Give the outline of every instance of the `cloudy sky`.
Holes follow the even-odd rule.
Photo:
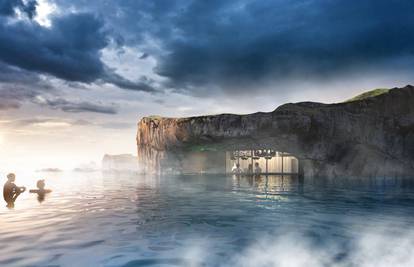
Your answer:
[[[304,101],[338,102],[366,90],[381,87],[394,87],[414,83],[414,0],[365,0],[355,1],[333,0],[228,0],[99,0],[0,0],[0,165],[11,169],[20,167],[35,168],[54,167],[69,168],[91,161],[99,162],[104,153],[135,153],[136,122],[145,115],[184,116],[225,112],[240,113],[272,110],[282,103]]]

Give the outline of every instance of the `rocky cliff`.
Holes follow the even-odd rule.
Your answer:
[[[198,150],[214,151],[241,148],[270,147],[293,154],[299,159],[305,176],[414,176],[414,86],[407,86],[403,88],[394,88],[381,95],[356,101],[334,104],[326,104],[307,102],[282,105],[272,112],[266,113],[262,112],[246,115],[221,114],[221,115],[179,118],[144,117],[138,124],[137,143],[139,160],[145,166],[147,172],[157,172],[165,162],[179,162],[189,151]]]

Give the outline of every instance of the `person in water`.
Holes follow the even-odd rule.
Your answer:
[[[18,196],[26,190],[26,188],[24,187],[20,187],[18,186],[14,183],[16,178],[14,173],[9,173],[7,176],[8,181],[4,184],[3,191],[3,195],[4,199],[7,203],[7,207],[12,208],[14,205],[14,203]]]
[[[255,175],[260,175],[262,173],[262,169],[260,167],[259,163],[257,162],[256,161],[254,171]]]
[[[33,193],[37,193],[38,195],[38,200],[39,202],[43,202],[46,194],[51,192],[53,190],[47,189],[45,189],[45,182],[42,178],[42,180],[38,180],[36,185],[38,189],[32,189],[28,192]]]
[[[250,175],[253,174],[253,165],[251,164],[249,164],[247,169],[246,172],[246,173]]]
[[[235,166],[235,169],[234,166],[232,170],[233,174],[239,175],[243,173],[243,171],[240,167],[240,165],[238,162]]]

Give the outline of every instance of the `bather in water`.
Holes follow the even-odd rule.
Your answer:
[[[24,187],[20,187],[18,186],[14,183],[16,178],[14,173],[9,173],[7,176],[8,181],[4,184],[3,191],[3,195],[4,199],[7,203],[7,207],[9,208],[13,208],[14,207],[14,203],[19,195],[25,191],[27,189]]]
[[[49,189],[45,189],[45,182],[42,178],[42,180],[38,180],[36,185],[38,189],[32,189],[28,192],[33,193],[37,193],[38,195],[38,199],[39,203],[43,202],[46,194],[51,192],[53,191]]]
[[[232,173],[236,175],[240,175],[244,172],[243,171],[241,168],[239,163],[238,163],[234,165],[232,169]]]
[[[262,170],[258,162],[255,162],[255,166],[254,171],[255,176],[260,176],[260,175],[262,172]]]

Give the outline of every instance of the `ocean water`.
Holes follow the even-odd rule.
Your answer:
[[[123,174],[87,173],[67,173],[35,174],[46,178],[46,186],[54,190],[40,203],[35,194],[23,193],[16,202],[14,209],[8,209],[4,202],[0,208],[0,266],[284,266],[414,266],[414,184],[409,180],[390,178],[360,179],[307,179],[303,181],[291,176],[248,177],[216,176],[176,176],[164,177]],[[18,176],[16,183],[34,188],[35,179],[26,180]]]

